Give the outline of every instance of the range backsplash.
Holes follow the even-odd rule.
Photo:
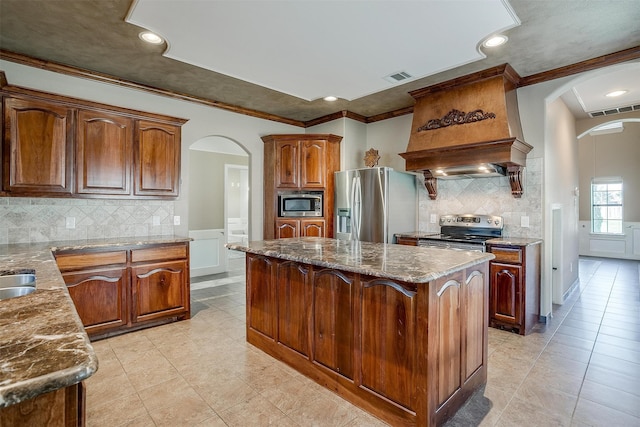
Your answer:
[[[16,198],[6,197],[0,199],[0,244],[48,242],[52,241],[120,237],[143,237],[155,235],[174,235],[173,217],[174,209],[174,201],[142,200],[73,199],[33,198]],[[75,218],[75,228],[66,228],[66,220],[71,217]],[[154,216],[158,220],[160,225],[154,225]]]
[[[470,213],[474,214],[497,215],[504,217],[504,226],[503,235],[511,237],[523,237],[538,238],[542,237],[542,175],[543,167],[542,158],[527,158],[527,166],[524,170],[524,194],[519,199],[512,196],[508,177],[500,177],[448,180],[438,180],[438,195],[436,200],[430,200],[425,188],[421,186],[419,194],[420,204],[419,230],[423,232],[439,232],[439,225],[430,223],[431,214],[435,214],[437,219],[443,214],[463,214]],[[529,228],[520,226],[522,216],[529,216]]]

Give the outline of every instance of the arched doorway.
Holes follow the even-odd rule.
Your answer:
[[[199,277],[226,272],[229,267],[229,252],[223,246],[229,241],[248,240],[249,232],[248,220],[249,216],[249,154],[241,145],[229,138],[221,136],[208,136],[193,143],[189,148],[189,236],[194,239],[191,244],[191,277]]]

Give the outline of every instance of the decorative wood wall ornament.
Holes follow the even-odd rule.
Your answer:
[[[377,165],[380,158],[378,151],[372,148],[365,153],[364,160],[366,166],[369,167],[373,167]]]
[[[424,182],[430,199],[432,200],[436,200],[437,196],[437,178],[433,177],[433,175],[429,172],[431,171],[425,171],[423,172],[424,178]]]
[[[459,125],[477,122],[488,119],[495,119],[496,117],[495,113],[489,112],[484,112],[481,108],[467,113],[454,109],[440,119],[430,119],[425,125],[418,127],[417,132],[437,129],[454,125]]]

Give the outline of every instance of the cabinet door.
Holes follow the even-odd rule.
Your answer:
[[[12,98],[6,98],[4,116],[5,126],[3,186],[5,190],[17,193],[47,193],[70,194],[72,179],[72,147],[71,130],[73,119],[73,110],[53,103]]]
[[[307,237],[325,237],[325,220],[300,220],[300,235]]]
[[[64,273],[63,277],[80,318],[89,336],[111,329],[117,328],[127,324],[128,303],[127,299],[128,293],[126,267],[71,273]]]
[[[247,327],[259,332],[271,338],[276,338],[276,323],[277,317],[276,294],[275,280],[273,276],[274,270],[274,263],[270,259],[256,255],[247,254],[247,268],[246,272],[247,294]]]
[[[189,298],[187,286],[188,274],[187,261],[175,261],[171,262],[163,262],[132,267],[133,309],[133,321],[150,320],[167,316],[172,313],[179,315],[187,314],[189,306]]]
[[[299,145],[298,141],[276,141],[276,162],[275,166],[276,174],[276,187],[281,188],[299,188]]]
[[[180,127],[148,121],[140,120],[137,125],[134,149],[134,195],[141,196],[167,196],[174,197],[179,195],[180,161]]]
[[[300,142],[300,188],[324,188],[326,185],[326,146],[327,142],[323,140],[305,140]]]
[[[309,354],[309,336],[308,329],[310,322],[310,313],[309,309],[311,297],[309,282],[310,271],[306,266],[293,262],[282,262],[277,265],[277,278],[276,282],[277,288],[278,314],[278,342],[306,356]]]
[[[416,369],[416,359],[417,289],[389,280],[372,278],[363,282],[361,299],[362,319],[367,319],[362,322],[361,351],[362,386],[375,392],[407,408],[412,409],[412,396],[415,391],[415,385],[412,380]]]
[[[503,323],[517,325],[521,323],[520,319],[521,309],[521,295],[520,291],[521,283],[521,273],[522,267],[513,265],[492,262],[490,266],[490,276],[491,280],[490,291],[490,312],[491,318]]]
[[[277,219],[275,226],[275,239],[286,238],[300,237],[300,221],[291,219]]]
[[[130,185],[132,154],[133,120],[125,117],[106,113],[87,110],[80,110],[78,114],[76,152],[76,191],[81,194],[95,194],[126,195],[130,194]]]
[[[354,379],[354,320],[353,316],[354,284],[354,279],[352,275],[347,275],[335,270],[322,270],[315,273],[313,279],[313,314],[314,318],[313,335],[313,357],[315,361],[337,372],[350,379]]]

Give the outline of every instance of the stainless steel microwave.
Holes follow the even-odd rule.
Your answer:
[[[279,217],[323,217],[323,192],[287,192],[287,193],[278,193],[278,207]]]

